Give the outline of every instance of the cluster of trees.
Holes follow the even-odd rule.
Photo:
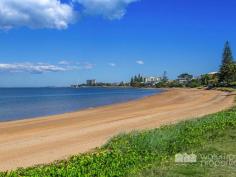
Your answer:
[[[122,87],[128,87],[129,85],[129,83],[119,82],[121,83],[109,83],[99,82],[95,84],[95,86],[100,87],[119,87],[117,86]]]
[[[145,77],[141,76],[143,75],[138,74],[131,78],[130,85],[133,87],[153,87],[153,85],[151,85],[157,81],[153,81],[153,83],[145,83]],[[162,76],[160,81],[158,81],[160,82],[156,84],[156,87],[163,87],[167,86],[168,80],[167,73],[168,72],[164,71],[163,76]]]
[[[143,87],[144,85],[144,81],[145,81],[144,77],[139,74],[137,75],[135,75],[135,76],[131,78],[130,85],[133,87]]]
[[[131,78],[131,83],[138,82],[144,82],[144,77],[139,74],[137,77],[135,74],[135,76]]]
[[[96,84],[90,85],[93,87],[129,87],[130,85],[130,83],[125,82],[121,81],[123,82],[112,83],[102,82],[97,82]],[[81,84],[77,85],[71,85],[71,87],[76,88],[82,87],[86,87],[89,85],[85,84]]]
[[[186,73],[179,75],[177,80],[171,81],[165,84],[166,85],[161,85],[161,87],[165,86],[166,87],[191,87],[191,88],[204,86],[205,87],[216,87],[220,86],[229,87],[235,87],[236,85],[236,63],[234,60],[231,48],[229,42],[227,41],[225,45],[222,59],[222,63],[220,67],[219,72],[217,73],[204,74],[199,77],[193,79],[193,75]]]
[[[212,74],[205,74],[200,76],[199,81],[201,86],[216,87],[220,86],[229,87],[236,86],[236,64],[234,60],[231,48],[229,43],[228,40],[225,44],[225,45],[222,58],[222,62],[218,73]]]
[[[180,74],[176,80],[170,81],[168,80],[166,72],[164,72],[162,79],[159,83],[156,84],[156,87],[160,88],[161,87],[203,87],[201,86],[208,87],[216,87],[220,86],[229,87],[236,87],[236,63],[234,60],[231,48],[229,43],[228,40],[225,44],[222,60],[222,63],[220,67],[219,72],[216,73],[204,74],[196,78],[193,77],[193,75],[186,73]],[[131,83],[130,81],[131,86],[136,87],[141,87],[145,85],[144,83],[144,79],[140,74],[137,76],[135,76],[131,78]]]

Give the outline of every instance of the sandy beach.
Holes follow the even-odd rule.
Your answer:
[[[110,138],[122,132],[128,132],[134,130],[159,127],[164,124],[174,123],[179,121],[212,113],[225,109],[233,105],[234,100],[234,96],[223,92],[192,89],[171,89],[160,94],[125,103],[107,106],[59,115],[24,120],[0,123],[0,171],[18,168],[16,167],[26,167],[38,164],[49,163],[55,160],[63,159],[75,154],[86,152],[102,145]]]

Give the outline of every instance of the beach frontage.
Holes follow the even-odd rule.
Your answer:
[[[86,152],[102,145],[110,138],[120,133],[135,130],[159,127],[164,124],[174,123],[179,121],[212,113],[225,109],[233,105],[234,101],[234,96],[224,92],[193,89],[172,89],[154,96],[146,97],[142,99],[125,103],[101,107],[77,112],[45,117],[40,118],[0,123],[0,170],[5,170],[14,169],[18,167],[25,167],[43,163],[47,163],[68,157],[75,154]]]

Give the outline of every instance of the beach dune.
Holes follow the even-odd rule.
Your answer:
[[[146,97],[142,99],[120,104],[111,105],[77,112],[39,118],[0,123],[0,170],[3,171],[17,168],[18,167],[26,167],[38,164],[51,162],[55,160],[63,159],[76,154],[86,152],[102,145],[111,137],[120,133],[134,130],[159,127],[164,124],[174,123],[179,121],[212,113],[225,109],[233,105],[234,101],[234,96],[224,92],[193,89],[171,89],[167,91],[153,96]]]

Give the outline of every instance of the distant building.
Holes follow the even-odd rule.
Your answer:
[[[184,74],[179,75],[177,80],[179,84],[186,84],[192,80],[193,78],[193,76],[187,73],[182,73]]]
[[[86,82],[88,86],[92,86],[96,85],[96,80],[94,79],[90,80],[86,80],[88,81]]]
[[[185,84],[189,82],[189,80],[185,78],[178,78],[177,80],[179,84]]]
[[[144,83],[147,84],[155,85],[156,84],[160,82],[161,81],[161,77],[145,77],[144,79]]]

